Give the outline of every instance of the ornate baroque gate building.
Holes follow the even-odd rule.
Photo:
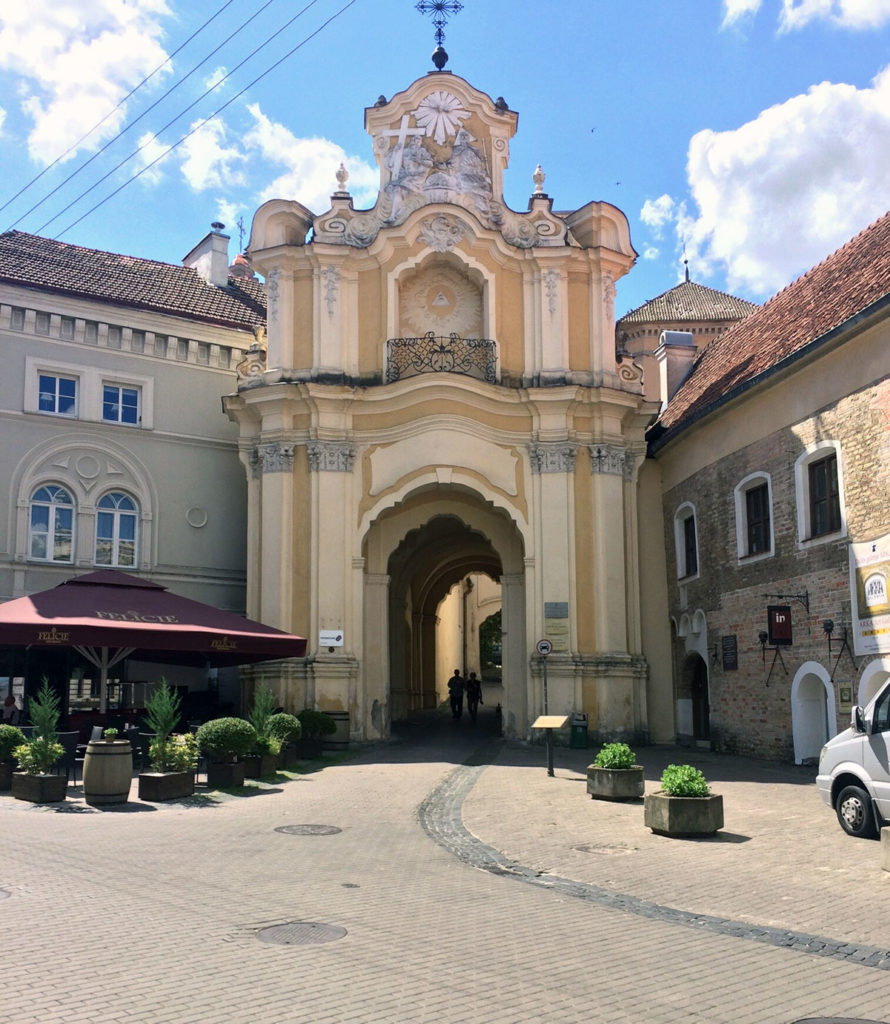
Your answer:
[[[249,244],[253,264],[267,279],[269,304],[267,348],[257,347],[242,369],[238,392],[224,400],[227,413],[240,427],[240,449],[249,480],[248,614],[311,638],[308,657],[266,676],[291,711],[306,706],[349,712],[353,738],[386,737],[392,720],[435,703],[442,690],[440,603],[452,587],[477,572],[501,584],[503,708],[507,734],[525,736],[546,699],[534,640],[547,635],[555,646],[547,664],[549,713],[587,712],[594,735],[631,738],[649,735],[650,682],[641,634],[639,471],[645,452],[644,431],[658,407],[643,398],[639,369],[615,356],[614,283],[635,260],[625,216],[608,203],[592,202],[573,212],[555,213],[538,168],[527,212],[508,209],[501,188],[518,119],[502,99],[494,101],[451,72],[436,71],[366,111],[365,121],[380,168],[380,191],[372,210],[355,210],[342,167],[330,210],[317,216],[295,201],[270,200],[255,215]]]

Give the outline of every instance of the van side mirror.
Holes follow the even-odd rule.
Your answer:
[[[866,733],[866,725],[863,710],[861,706],[856,706],[852,709],[851,720],[851,725],[854,730],[859,733]]]

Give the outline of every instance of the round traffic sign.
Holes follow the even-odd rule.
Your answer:
[[[544,638],[537,641],[536,648],[538,654],[543,657],[547,657],[552,651],[552,642],[548,639]]]

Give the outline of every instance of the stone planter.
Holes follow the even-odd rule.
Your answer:
[[[17,799],[38,803],[47,803],[60,802],[66,800],[68,779],[66,775],[32,775],[22,772],[13,772],[11,788],[13,797]]]
[[[243,758],[244,778],[259,778],[273,774],[277,769],[279,761],[278,755],[270,754],[263,755],[251,755]]]
[[[85,802],[91,806],[124,803],[128,801],[133,772],[132,757],[132,748],[129,740],[108,740],[89,741],[84,761],[82,781]]]
[[[705,836],[714,834],[723,827],[724,821],[722,796],[713,794],[705,797],[681,797],[668,795],[661,790],[645,796],[644,805],[644,824],[657,834],[673,837]]]
[[[12,776],[16,762],[8,761],[0,761],[0,791],[10,791],[12,783]]]
[[[243,786],[245,778],[245,767],[243,762],[208,762],[207,773],[208,789],[220,789],[235,788]]]
[[[160,802],[170,800],[182,799],[193,795],[195,787],[195,777],[192,771],[180,772],[151,772],[139,774],[138,779],[138,799],[150,802]]]
[[[627,769],[601,768],[591,764],[587,770],[587,791],[593,799],[616,801],[637,800],[643,797],[645,784],[643,766],[635,765]]]

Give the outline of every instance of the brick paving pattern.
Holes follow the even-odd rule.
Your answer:
[[[372,1024],[504,1024],[600,1022],[785,1024],[806,1019],[890,1020],[890,973],[845,958],[753,940],[758,930],[819,937],[862,951],[888,949],[888,874],[880,870],[880,844],[846,838],[812,785],[812,772],[704,754],[695,758],[725,799],[727,828],[715,840],[673,841],[644,829],[641,806],[590,801],[583,783],[592,752],[557,749],[555,778],[546,776],[543,748],[481,742],[482,719],[474,731],[468,722],[404,728],[399,742],[363,750],[311,774],[248,788],[243,796],[205,795],[169,806],[132,802],[112,811],[88,808],[74,787],[67,805],[40,808],[0,796],[0,910],[6,965],[0,1010],[2,1024],[89,1022],[123,1024],[325,1024],[345,1021]],[[257,938],[263,929],[299,924],[292,937],[318,926],[346,931],[340,939],[282,945]],[[640,752],[651,788],[665,760],[687,760],[680,751],[651,748]],[[275,829],[303,824],[336,826],[340,833],[293,835]]]

